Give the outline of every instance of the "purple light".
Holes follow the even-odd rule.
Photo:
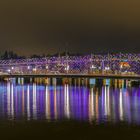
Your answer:
[[[46,72],[53,71],[58,71],[61,73],[65,73],[65,71],[69,71],[71,73],[83,73],[87,74],[89,73],[91,69],[102,70],[106,69],[107,71],[108,69],[111,74],[114,72],[118,73],[127,71],[136,74],[140,74],[140,54],[120,54],[94,55],[94,53],[91,57],[91,55],[79,56],[69,56],[55,57],[35,58],[30,59],[4,60],[0,60],[0,69],[4,71],[10,68],[11,70],[15,70],[11,73],[18,71],[27,72],[32,66],[34,69],[34,71],[36,71],[35,68],[37,67],[39,72],[43,74],[45,71],[46,70],[48,71]],[[126,64],[122,66],[122,63],[128,63]]]

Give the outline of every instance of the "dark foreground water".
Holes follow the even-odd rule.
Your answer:
[[[108,85],[101,86],[95,85],[82,86],[66,84],[62,85],[55,85],[35,84],[37,83],[29,84],[17,84],[10,82],[5,83],[0,83],[0,130],[4,138],[31,139],[31,138],[38,139],[54,139],[91,139],[96,138],[121,139],[126,138],[130,139],[139,138],[140,136],[140,90],[139,86],[135,87],[129,86],[116,86],[116,87]]]

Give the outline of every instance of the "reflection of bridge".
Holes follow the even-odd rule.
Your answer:
[[[133,77],[137,77],[140,73],[140,55],[132,54],[119,54],[113,55],[107,54],[109,55],[96,55],[76,56],[70,56],[54,57],[36,58],[28,59],[4,60],[0,60],[0,69],[1,75],[16,75],[14,76],[23,75],[28,75],[26,76],[33,75],[49,75],[47,76],[56,75],[63,75],[67,74],[67,76],[72,76],[70,75],[77,76],[85,76],[83,75],[90,76],[116,76]]]
[[[128,119],[129,123],[135,121],[139,123],[140,121],[139,112],[137,108],[140,104],[139,99],[139,90],[135,88],[130,89],[124,87],[124,80],[118,81],[112,80],[117,84],[115,89],[108,86],[103,85],[101,88],[100,86],[94,87],[88,87],[84,85],[79,88],[79,86],[73,86],[69,84],[61,85],[61,87],[57,85],[53,85],[53,87],[50,85],[45,85],[45,86],[34,83],[35,84],[22,85],[14,84],[9,82],[6,84],[2,84],[1,87],[5,92],[1,92],[2,97],[4,96],[5,98],[0,98],[0,102],[1,102],[7,107],[0,106],[0,109],[4,111],[2,111],[0,117],[7,118],[11,120],[17,120],[25,118],[29,120],[35,120],[45,118],[50,121],[58,120],[63,118],[68,119],[72,119],[89,120],[92,124],[92,121],[97,121],[98,124],[102,119],[105,121],[114,120],[119,121],[119,119],[122,121]],[[132,108],[133,107],[136,109],[132,110]]]

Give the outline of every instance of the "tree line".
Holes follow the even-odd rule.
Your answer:
[[[72,53],[66,52],[51,54],[43,54],[39,55],[35,54],[32,55],[27,57],[28,56],[23,56],[19,55],[16,53],[12,51],[3,51],[5,52],[1,52],[0,55],[0,59],[4,60],[11,59],[18,59],[33,58],[37,58],[48,57],[57,56],[55,57],[62,56],[67,56],[65,55],[74,56],[79,56],[82,54],[78,53],[74,53],[76,54]]]

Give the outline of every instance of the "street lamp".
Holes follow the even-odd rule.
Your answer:
[[[48,65],[46,65],[46,69],[48,69]]]
[[[91,67],[91,69],[95,69],[96,68],[93,64]]]
[[[68,74],[69,69],[69,65],[66,65],[65,69]]]
[[[36,72],[38,70],[35,68],[33,68],[33,71]]]
[[[93,70],[97,68],[92,64],[90,68],[91,68],[91,72],[93,73]]]
[[[11,70],[10,69],[7,70],[10,74]]]

